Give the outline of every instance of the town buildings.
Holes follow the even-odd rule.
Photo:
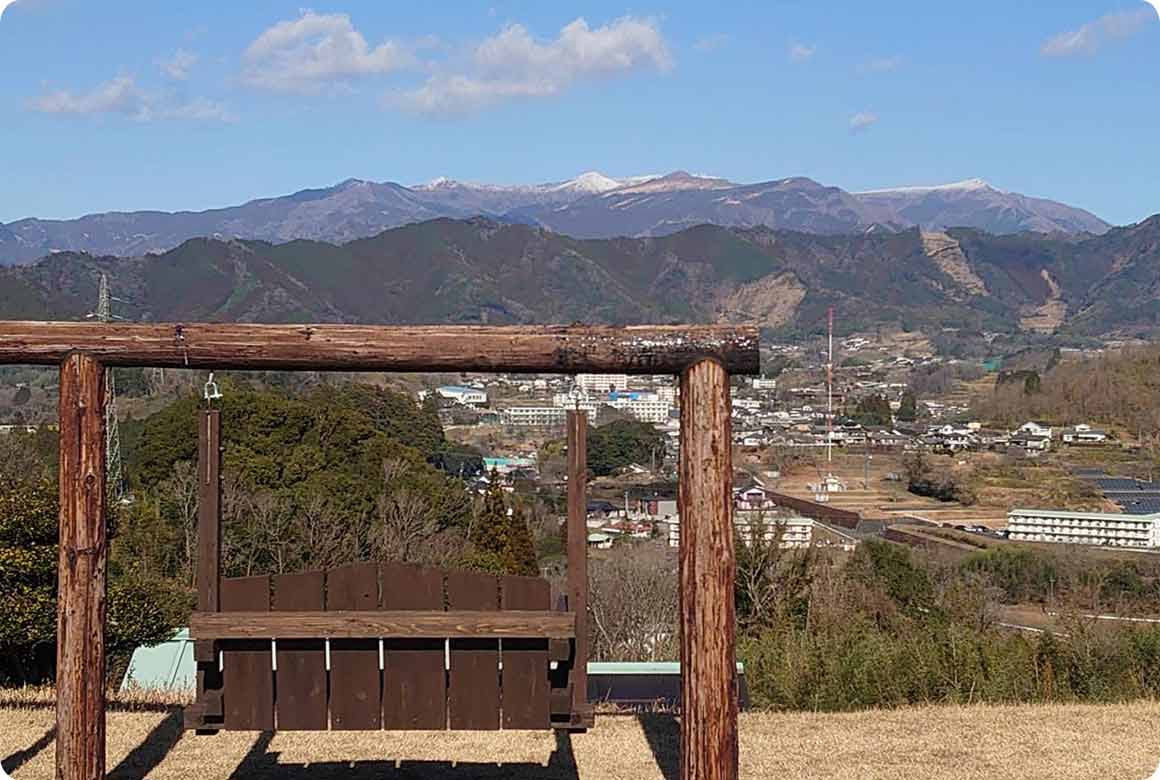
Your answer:
[[[1160,548],[1160,513],[1145,515],[1092,512],[1072,512],[1059,510],[1015,509],[1008,514],[1008,538],[1014,541],[1062,543],[1131,548]]]

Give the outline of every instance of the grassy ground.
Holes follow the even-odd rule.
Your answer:
[[[1081,706],[929,708],[836,715],[792,714],[744,714],[741,719],[741,773],[744,778],[883,779],[947,780],[965,778],[1043,780],[1144,780],[1160,761],[1160,702],[1106,707]],[[604,716],[589,734],[558,738],[546,733],[505,732],[489,733],[262,734],[232,733],[201,737],[182,733],[180,712],[113,711],[109,717],[109,776],[115,780],[212,780],[230,778],[288,778],[292,780],[370,780],[504,778],[515,780],[646,780],[677,777],[677,723],[669,716]],[[9,706],[0,710],[0,760],[16,780],[53,777],[52,710],[36,706],[21,709]]]

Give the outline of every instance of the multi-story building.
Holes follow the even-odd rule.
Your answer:
[[[600,397],[577,392],[556,393],[553,398],[553,405],[566,410],[574,410],[587,412],[590,416],[589,423],[595,422],[595,416],[601,406]]]
[[[638,420],[644,422],[657,424],[665,422],[669,419],[673,404],[663,400],[656,393],[624,392],[610,393],[606,402],[609,406],[626,411]]]
[[[769,543],[777,539],[780,549],[796,549],[807,548],[811,545],[814,523],[813,519],[794,515],[780,515],[773,512],[736,510],[733,518],[738,537],[742,543],[751,544],[759,538]],[[667,541],[669,546],[675,548],[680,545],[680,515],[672,515],[663,520],[667,527]]]
[[[450,400],[462,405],[470,405],[474,406],[487,404],[488,397],[486,392],[482,389],[470,387],[449,385],[437,387],[436,391],[442,398]]]
[[[1013,509],[1008,513],[1008,538],[1015,541],[1063,543],[1114,547],[1145,548],[1160,548],[1160,513],[1143,515],[1053,510]]]
[[[583,394],[606,394],[612,392],[626,391],[628,387],[628,376],[624,374],[579,374],[574,377],[576,386]]]
[[[564,425],[566,421],[567,409],[553,406],[519,406],[501,409],[501,418],[504,425],[515,427],[530,427],[545,428],[560,427]]]

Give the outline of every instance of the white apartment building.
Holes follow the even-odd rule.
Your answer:
[[[762,538],[769,543],[780,536],[779,548],[784,549],[803,549],[811,546],[814,523],[814,519],[798,516],[780,516],[768,512],[740,511],[734,510],[734,525],[741,541],[750,544],[757,538]],[[680,539],[680,515],[674,515],[666,519],[668,545],[673,548],[679,547]]]
[[[630,393],[612,393],[604,403],[615,408],[624,410],[637,419],[643,422],[658,424],[666,422],[669,418],[672,408],[672,404],[661,399],[659,395],[652,393],[628,392]]]
[[[610,392],[619,392],[627,390],[629,378],[627,374],[576,374],[575,379],[576,387],[584,394],[606,394]]]
[[[486,405],[488,398],[487,393],[483,390],[478,388],[461,386],[448,385],[438,387],[436,390],[440,397],[450,400],[462,405]]]
[[[1139,515],[1092,512],[1074,512],[1055,510],[1012,509],[1008,515],[1008,538],[1015,541],[1062,543],[1134,548],[1160,548],[1160,514]]]
[[[537,427],[541,428],[560,427],[566,424],[567,409],[553,406],[520,406],[518,407],[509,407],[501,410],[501,418],[504,425],[515,427]]]
[[[574,410],[588,412],[590,424],[595,421],[595,416],[601,405],[600,397],[574,392],[569,393],[556,393],[553,398],[553,405],[566,410]]]

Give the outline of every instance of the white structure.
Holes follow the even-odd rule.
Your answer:
[[[1090,425],[1084,424],[1078,424],[1073,428],[1063,429],[1061,437],[1063,442],[1070,444],[1095,444],[1107,442],[1108,436],[1105,430],[1093,429]]]
[[[734,511],[734,525],[740,540],[744,543],[752,544],[755,539],[760,538],[767,542],[771,542],[780,536],[779,547],[783,549],[798,549],[807,548],[811,545],[814,523],[813,519],[799,516],[780,516],[769,512],[747,511]],[[680,546],[680,519],[678,514],[666,519],[668,544],[672,549]]]
[[[776,391],[777,387],[777,380],[760,377],[754,377],[751,381],[751,386],[753,390],[760,391]]]
[[[627,390],[629,380],[627,374],[576,374],[575,379],[576,386],[583,394],[606,394],[610,392],[617,392]]]
[[[602,404],[597,396],[593,396],[578,392],[558,393],[553,396],[553,405],[566,410],[574,410],[587,412],[591,417],[590,422],[594,421],[596,414]]]
[[[1008,516],[1008,538],[1015,541],[1063,543],[1132,548],[1160,548],[1160,514],[1140,515],[1092,512],[1073,512],[1057,510],[1012,509]]]
[[[449,385],[447,386],[440,386],[436,390],[440,397],[453,401],[457,404],[475,406],[486,405],[488,398],[487,393],[481,389],[470,387]]]
[[[638,420],[643,422],[657,424],[667,422],[672,408],[672,404],[662,399],[655,393],[630,392],[626,393],[615,392],[610,394],[604,403],[611,407],[624,410]]]
[[[1044,437],[1049,440],[1053,438],[1054,431],[1052,427],[1043,423],[1034,421],[1030,421],[1019,427],[1018,432],[1026,434],[1030,436]]]
[[[504,425],[515,427],[559,427],[565,425],[567,410],[563,408],[551,406],[523,406],[521,407],[509,407],[501,410],[501,418]]]

